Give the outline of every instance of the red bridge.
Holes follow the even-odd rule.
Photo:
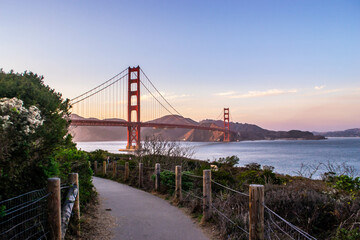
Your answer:
[[[223,113],[224,127],[212,127],[197,125],[192,121],[186,120],[185,125],[183,122],[185,118],[169,103],[162,93],[158,91],[154,85],[139,66],[133,68],[129,67],[112,78],[98,86],[90,90],[71,100],[71,104],[73,107],[73,112],[80,117],[72,117],[71,126],[122,126],[127,127],[127,149],[134,149],[140,146],[140,127],[163,128],[179,128],[218,131],[224,132],[224,141],[229,143],[230,139],[229,108],[225,108]],[[182,124],[170,123],[161,123],[149,121],[166,114],[181,120]],[[140,112],[144,113],[145,117],[148,121],[142,122],[140,118]],[[141,87],[146,90],[144,95],[142,92]],[[141,97],[144,103],[140,104]],[[127,118],[127,121],[123,120]]]

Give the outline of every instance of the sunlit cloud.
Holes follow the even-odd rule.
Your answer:
[[[253,98],[258,97],[273,96],[287,94],[297,93],[299,91],[296,89],[283,90],[281,89],[268,89],[270,90],[262,91],[249,91],[248,93],[234,96],[230,96],[230,98]]]
[[[320,86],[315,86],[314,89],[316,90],[320,90],[326,87],[323,85]]]
[[[344,91],[344,89],[330,89],[325,91],[321,92],[326,94],[329,93],[334,93]]]
[[[220,96],[228,96],[236,94],[236,92],[232,91],[228,91],[226,92],[222,92],[216,93],[213,95]]]

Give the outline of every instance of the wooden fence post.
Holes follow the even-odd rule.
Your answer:
[[[80,209],[79,194],[80,196],[79,186],[78,173],[70,173],[69,176],[69,180],[70,184],[76,185],[78,189],[78,193],[76,198],[75,201],[73,208],[73,215],[75,220],[76,226],[76,235],[79,236],[80,236]]]
[[[94,161],[94,175],[98,174],[97,173],[97,161]]]
[[[249,188],[249,239],[252,240],[263,240],[264,238],[264,186],[262,185],[251,184]]]
[[[139,163],[139,188],[142,188],[143,186],[143,163]]]
[[[175,171],[175,178],[176,182],[175,191],[175,201],[176,203],[180,203],[182,199],[182,194],[181,177],[181,166],[176,166]]]
[[[58,178],[48,178],[47,189],[50,194],[48,198],[48,219],[50,231],[50,235],[51,239],[58,240],[62,239],[61,238],[61,204],[60,183],[60,179]]]
[[[126,182],[129,178],[129,162],[126,162],[125,165],[125,170],[124,179]]]
[[[115,161],[113,161],[113,178],[116,178],[117,170],[117,162]]]
[[[106,169],[107,165],[106,161],[103,161],[103,170],[102,171],[103,175],[106,175]]]
[[[157,163],[155,165],[155,191],[159,191],[160,189],[160,165],[161,164]]]
[[[203,170],[203,216],[202,220],[203,222],[208,220],[211,216],[212,203],[212,199],[211,180],[211,170]]]

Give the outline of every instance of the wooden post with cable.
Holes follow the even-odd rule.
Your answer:
[[[117,162],[115,161],[113,161],[113,178],[116,178],[117,172]]]
[[[157,163],[155,165],[155,191],[159,191],[160,189],[160,165],[161,164]]]
[[[103,165],[102,174],[105,175],[106,175],[106,171],[107,165],[106,161],[103,161]]]
[[[124,181],[127,181],[129,178],[129,162],[125,162],[125,168]]]
[[[211,170],[203,170],[203,215],[202,222],[209,220],[211,217],[212,199],[211,180]]]
[[[249,187],[249,239],[252,240],[264,240],[264,186],[262,185],[251,184]]]
[[[139,188],[142,188],[143,186],[143,163],[139,163]]]
[[[48,178],[47,189],[48,193],[50,193],[50,194],[48,198],[48,219],[50,234],[51,239],[56,240],[61,240],[61,203],[60,182],[60,178]]]
[[[77,194],[73,208],[73,214],[76,225],[76,235],[79,236],[80,236],[80,204],[79,197],[80,193],[79,188],[78,173],[70,173],[69,176],[69,180],[70,184],[76,185],[78,189],[78,194]]]
[[[98,174],[97,173],[97,161],[94,161],[94,175]]]
[[[176,166],[175,171],[175,179],[176,183],[175,188],[175,199],[174,199],[176,203],[180,203],[182,199],[182,195],[181,176],[181,166]]]

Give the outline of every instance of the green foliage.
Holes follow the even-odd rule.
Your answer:
[[[97,163],[102,163],[102,161],[106,160],[109,155],[109,152],[108,152],[104,150],[98,149],[89,153],[89,161],[91,161],[93,163],[95,161],[99,162]]]
[[[217,182],[224,185],[231,186],[235,183],[235,179],[233,175],[232,175],[230,171],[227,171],[223,169],[219,169],[218,171],[212,171],[212,179]]]
[[[239,164],[239,158],[237,156],[233,155],[234,156],[228,156],[225,158],[219,158],[217,161],[218,165],[220,166],[225,165],[229,167],[233,167],[238,164]]]
[[[174,172],[165,170],[160,173],[160,180],[161,184],[166,186],[169,190],[170,188],[169,192],[171,195],[174,191],[174,188],[176,183],[175,178],[175,174]],[[183,191],[188,191],[192,189],[193,187],[193,183],[191,178],[184,174],[191,174],[193,173],[187,171],[183,173],[181,181]],[[152,179],[155,180],[155,175],[151,175]]]
[[[261,170],[261,165],[257,163],[251,163],[247,164],[244,166],[250,170],[254,170],[258,171]]]
[[[161,184],[167,186],[170,190],[171,188],[171,192],[173,192],[175,184],[175,174],[174,172],[165,170],[160,173],[160,180]]]
[[[3,206],[0,206],[0,218],[6,215],[5,210],[6,210],[6,206],[5,205],[1,205]]]
[[[26,72],[19,74],[11,72],[7,73],[0,71],[0,98],[6,97],[11,98],[15,97],[22,100],[26,109],[33,105],[37,107],[40,111],[41,116],[44,120],[43,125],[38,127],[35,133],[25,136],[15,129],[9,132],[0,127],[0,167],[1,171],[0,178],[0,200],[5,199],[30,190],[44,187],[47,177],[53,174],[56,169],[54,163],[50,162],[50,158],[57,149],[65,147],[74,147],[67,129],[69,124],[66,119],[69,115],[69,100],[63,100],[61,94],[56,92],[48,86],[43,83],[43,77],[31,72]]]
[[[58,177],[60,177],[62,182],[67,182],[69,173],[79,173],[79,180],[80,202],[83,207],[87,203],[93,198],[95,193],[93,190],[92,178],[93,172],[89,166],[88,161],[89,158],[88,153],[73,148],[71,149],[62,149],[56,152],[56,153],[51,160],[56,163],[54,166],[58,166]]]
[[[356,240],[360,239],[360,230],[357,228],[351,229],[353,230],[348,230],[344,228],[341,228],[337,230],[336,237],[335,236],[334,240]]]
[[[352,193],[350,192],[354,192],[360,190],[360,177],[353,178],[349,176],[345,175],[334,177],[335,183],[334,187],[337,189],[343,190]]]
[[[184,171],[186,172],[183,172],[182,178],[181,180],[182,188],[184,191],[188,191],[192,189],[193,187],[193,181],[190,176],[186,175],[187,174],[194,174],[188,171]]]
[[[282,184],[287,181],[286,180],[285,178],[277,176],[273,171],[274,168],[271,166],[264,166],[263,170],[260,170],[261,166],[261,165],[256,163],[252,163],[246,165],[247,170],[240,173],[237,178],[238,178],[240,185],[240,186],[244,184],[263,184],[261,185],[270,184]]]

